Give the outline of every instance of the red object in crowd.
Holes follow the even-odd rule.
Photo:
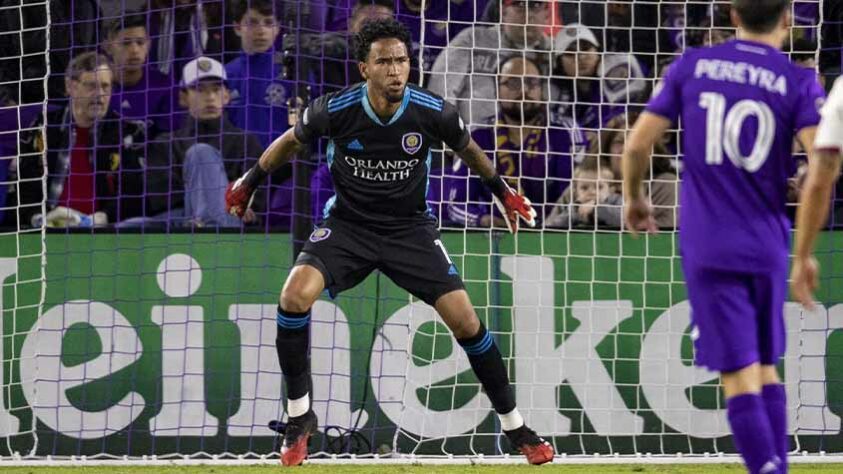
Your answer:
[[[90,128],[75,127],[76,140],[71,151],[70,163],[67,176],[62,193],[59,199],[59,204],[86,214],[92,214],[96,211],[95,190],[95,179],[94,170],[90,158],[92,151],[90,144]]]

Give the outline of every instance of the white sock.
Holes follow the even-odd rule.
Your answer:
[[[505,414],[498,414],[501,424],[501,428],[505,431],[511,431],[519,428],[524,425],[524,421],[522,417],[517,408]]]
[[[294,400],[292,399],[288,399],[287,404],[287,413],[289,417],[297,417],[303,415],[309,411],[310,407],[310,402],[309,393],[307,393],[300,398]]]

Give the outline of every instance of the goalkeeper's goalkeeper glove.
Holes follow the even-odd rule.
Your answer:
[[[251,206],[255,191],[268,174],[257,163],[242,176],[228,185],[225,196],[226,208],[230,214],[242,218],[247,209]]]
[[[503,214],[508,228],[511,233],[517,232],[519,218],[531,227],[535,227],[536,223],[535,221],[536,213],[532,207],[529,199],[522,195],[518,194],[510,187],[506,183],[497,173],[492,178],[483,180],[484,184],[493,192],[493,199],[499,211]]]

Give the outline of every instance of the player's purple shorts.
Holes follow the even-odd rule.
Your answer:
[[[719,270],[686,263],[683,266],[691,307],[692,338],[694,342],[696,364],[720,372],[729,372],[737,370],[756,362],[766,365],[776,364],[785,351],[786,337],[783,309],[787,293],[787,270],[764,273],[751,273]]]

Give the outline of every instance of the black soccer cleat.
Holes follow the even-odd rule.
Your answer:
[[[553,447],[546,441],[537,435],[536,432],[524,425],[514,430],[508,431],[504,431],[512,446],[518,449],[526,457],[528,462],[535,465],[543,464],[552,461],[554,454]]]
[[[317,430],[317,417],[313,411],[309,410],[308,412],[301,416],[289,418],[284,431],[284,438],[281,449],[281,461],[284,466],[296,466],[301,464],[307,458],[308,452],[308,443],[310,438]]]

